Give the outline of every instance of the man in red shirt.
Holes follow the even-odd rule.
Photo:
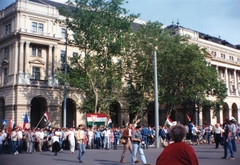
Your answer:
[[[176,125],[171,127],[170,132],[170,137],[174,142],[165,148],[158,158],[156,162],[156,165],[199,165],[197,157],[195,152],[193,148],[190,146],[184,143],[183,140],[186,134],[186,130],[184,126],[180,124],[178,124]]]

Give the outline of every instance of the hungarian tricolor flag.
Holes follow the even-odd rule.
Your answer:
[[[166,123],[167,125],[172,126],[173,126],[177,124],[177,121],[174,121],[170,119],[171,118],[167,116]]]
[[[14,121],[13,122],[12,118],[11,116],[9,124],[9,128],[10,130],[14,130],[16,125]]]
[[[106,120],[106,114],[99,114],[87,113],[87,125],[92,126],[94,124],[96,126],[105,126]]]
[[[109,115],[107,122],[106,121],[106,126],[109,128],[113,127],[112,126],[112,121]]]
[[[46,122],[46,126],[50,127],[51,125],[50,119],[47,111],[45,112],[43,118],[44,116],[44,121]]]

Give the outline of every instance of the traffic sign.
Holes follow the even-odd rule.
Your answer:
[[[7,120],[3,119],[2,121],[2,125],[7,125]]]

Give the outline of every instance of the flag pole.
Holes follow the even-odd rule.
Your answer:
[[[36,126],[35,129],[36,129],[42,120],[43,119],[43,115],[40,120]]]

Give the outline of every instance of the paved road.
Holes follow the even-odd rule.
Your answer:
[[[36,152],[32,154],[26,154],[24,153],[16,155],[10,154],[0,154],[0,165],[70,165],[79,164],[77,159],[77,155],[78,151],[71,155],[68,150],[64,150],[66,151],[59,152],[58,156],[53,156],[53,152]],[[235,154],[235,160],[226,160],[220,159],[223,155],[224,150],[221,146],[219,149],[214,149],[214,146],[212,145],[203,144],[198,146],[193,146],[196,152],[200,165],[240,165],[240,142],[237,143],[238,150]],[[117,150],[99,150],[91,149],[93,150],[88,150],[84,156],[82,165],[124,165],[119,162],[122,151],[122,146]],[[144,149],[147,160],[152,165],[154,165],[158,156],[162,152],[163,148],[155,149],[157,148]],[[128,152],[125,158],[126,165],[130,165],[130,153]],[[142,163],[137,163],[140,165]]]

